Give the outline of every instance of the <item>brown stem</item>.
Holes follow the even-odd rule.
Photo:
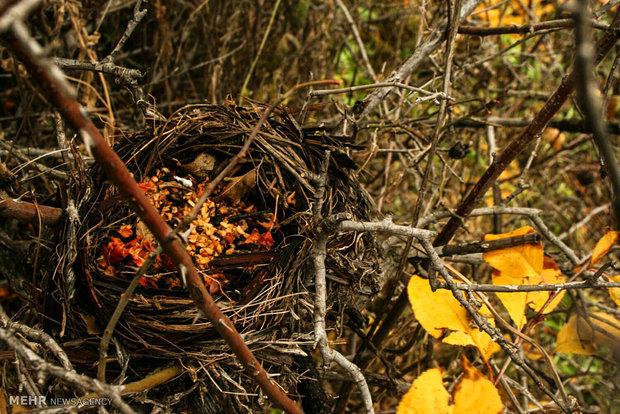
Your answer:
[[[18,201],[8,198],[0,198],[0,217],[7,217],[16,219],[22,221],[38,223],[40,218],[42,224],[49,225],[57,225],[62,215],[62,209],[58,208],[39,205],[36,206],[30,202]]]
[[[179,271],[181,277],[198,309],[204,313],[234,352],[250,375],[277,406],[290,413],[302,413],[301,409],[278,388],[252,353],[229,319],[222,312],[206,289],[200,276],[193,265],[192,260],[175,233],[165,222],[134,180],[125,165],[118,156],[108,145],[97,129],[85,115],[77,101],[73,98],[58,69],[54,67],[50,60],[43,56],[39,46],[29,35],[21,21],[12,23],[1,39],[5,46],[12,51],[23,64],[70,127],[79,133],[89,150],[122,195],[160,243]],[[0,1],[0,7],[4,1]]]
[[[461,202],[456,211],[456,217],[452,217],[434,241],[435,246],[443,245],[449,242],[462,223],[467,217],[487,191],[512,161],[539,135],[550,120],[560,108],[574,89],[574,72],[566,76],[553,94],[547,101],[542,109],[523,132],[507,146],[500,156],[494,160],[467,196]],[[600,63],[604,57],[611,49],[615,45],[620,27],[619,19],[615,19],[613,24],[606,30],[604,35],[597,44],[596,64]]]

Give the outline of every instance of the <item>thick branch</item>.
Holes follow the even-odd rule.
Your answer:
[[[22,221],[38,223],[40,217],[42,224],[48,225],[54,225],[58,224],[63,212],[61,208],[50,207],[12,199],[8,198],[2,198],[0,193],[0,217],[7,217],[16,219]]]

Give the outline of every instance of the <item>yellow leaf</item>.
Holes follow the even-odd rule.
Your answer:
[[[462,354],[462,363],[464,375],[460,381],[456,386],[454,392],[454,413],[457,414],[488,414],[498,414],[503,412],[503,404],[499,395],[498,391],[491,381],[487,378],[468,361],[466,357]]]
[[[557,337],[556,348],[556,352],[581,354],[586,355],[592,355],[596,353],[598,346],[606,346],[616,349],[620,344],[620,321],[612,315],[601,312],[593,312],[587,319],[575,314],[570,317],[568,321],[561,329]]]
[[[600,261],[609,251],[614,245],[618,243],[618,237],[619,235],[617,231],[612,231],[608,229],[606,233],[597,243],[593,251],[591,261],[591,265],[594,265]]]
[[[620,306],[620,288],[609,288],[609,293],[612,299],[616,304],[618,306]],[[620,275],[617,275],[610,278],[614,282],[620,282]]]
[[[483,254],[483,258],[490,266],[508,276],[515,278],[520,278],[537,275],[543,267],[543,259],[544,255],[542,243],[520,245],[504,249],[490,251]],[[532,227],[526,226],[511,232],[502,234],[486,234],[483,239],[486,241],[496,240],[504,238],[519,236],[535,232]]]
[[[432,292],[428,281],[415,275],[412,276],[408,285],[408,293],[412,308],[416,317],[424,329],[435,338],[441,338],[448,330],[448,335],[443,339],[445,343],[462,346],[473,345],[477,347],[485,360],[499,350],[499,346],[491,338],[487,333],[480,331],[474,321],[470,321],[468,313],[454,297],[449,290],[442,289]],[[479,311],[484,315],[491,313],[483,306]],[[493,324],[493,320],[488,321]]]
[[[547,291],[537,291],[533,292],[523,292],[497,293],[498,297],[507,310],[511,318],[520,330],[524,326],[527,321],[525,315],[527,305],[536,312],[540,311],[547,301],[553,292]],[[493,272],[493,284],[498,285],[516,284],[521,285],[539,285],[543,280],[547,283],[563,283],[565,280],[556,264],[551,258],[544,257],[544,265],[549,267],[543,268],[540,275],[526,277],[519,279],[512,278],[496,271]],[[561,301],[566,291],[561,291],[544,309],[542,313],[545,314],[551,312]]]
[[[437,367],[426,371],[416,378],[411,387],[399,404],[397,414],[425,414],[429,413],[446,414],[453,414],[453,406],[450,405],[450,395],[443,386],[441,372]]]
[[[483,258],[489,265],[495,269],[493,273],[493,285],[534,285],[556,283],[563,283],[565,280],[559,268],[554,260],[544,255],[542,243],[515,246],[483,253]],[[549,298],[552,292],[539,291],[537,292],[519,292],[497,293],[498,297],[502,302],[510,314],[511,318],[520,329],[526,324],[525,314],[527,305],[537,312],[541,310]],[[518,236],[534,232],[533,228],[527,226],[508,233],[495,235],[489,234],[484,236],[485,241]],[[561,301],[565,292],[563,291],[554,297],[553,301],[543,309],[543,313],[551,312]]]

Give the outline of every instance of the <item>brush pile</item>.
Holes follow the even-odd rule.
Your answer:
[[[371,205],[352,172],[354,167],[344,146],[320,131],[309,137],[284,110],[265,122],[245,158],[202,206],[200,213],[183,235],[187,248],[208,289],[269,372],[279,374],[279,383],[292,388],[300,379],[301,371],[295,372],[292,356],[308,355],[313,350],[313,276],[306,262],[314,234],[311,211],[317,176],[326,149],[332,150],[324,206],[324,215],[346,212],[357,220],[369,220]],[[49,329],[64,333],[65,348],[73,348],[75,363],[96,364],[101,332],[133,277],[158,243],[96,167],[90,174],[93,184],[90,199],[82,205],[75,289],[69,290],[62,276],[45,281],[57,290],[42,307]],[[184,107],[165,121],[154,121],[151,128],[119,138],[115,148],[156,208],[170,225],[175,228],[197,202],[206,184],[228,165],[260,118],[261,106],[245,108],[228,101],[225,105],[200,105]],[[166,254],[160,255],[141,279],[114,332],[116,354],[107,371],[130,375],[150,366],[144,360],[180,360],[199,377],[227,374],[231,381],[213,381],[219,387],[250,395],[257,387],[245,374],[208,320],[199,315]],[[343,314],[362,309],[361,305],[377,292],[380,260],[376,243],[370,235],[339,234],[329,242],[328,271],[332,327],[340,328]],[[60,262],[67,252],[58,251]]]

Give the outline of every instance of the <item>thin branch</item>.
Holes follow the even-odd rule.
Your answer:
[[[361,56],[364,63],[366,71],[369,76],[372,80],[376,82],[378,80],[375,72],[371,65],[366,51],[365,44],[362,40],[356,25],[349,11],[346,6],[342,0],[336,0],[336,3],[341,10],[342,10],[345,17],[351,28],[352,33],[360,51]]]
[[[107,397],[111,399],[113,405],[125,414],[134,414],[135,412],[121,399],[120,392],[123,387],[115,386],[111,386],[84,375],[79,374],[75,371],[51,364],[42,359],[15,337],[10,330],[4,328],[0,328],[0,338],[31,366],[35,371],[44,372],[57,377],[80,389],[86,389]]]
[[[314,196],[315,200],[312,209],[314,222],[318,232],[313,248],[310,254],[310,259],[313,264],[315,277],[314,329],[315,341],[322,355],[325,364],[335,362],[347,372],[359,387],[367,414],[374,414],[372,399],[368,385],[360,368],[352,362],[347,359],[339,352],[329,347],[325,321],[327,310],[326,300],[327,296],[326,271],[325,260],[327,256],[327,242],[330,235],[337,230],[340,223],[349,217],[343,213],[323,220],[322,209],[330,159],[330,151],[326,151]]]
[[[552,29],[572,28],[575,22],[571,19],[558,19],[543,22],[526,24],[515,26],[486,27],[461,25],[459,28],[459,34],[463,34],[480,36],[484,36],[508,34],[526,34],[533,33],[537,31]],[[591,20],[591,26],[597,29],[605,30],[610,26],[605,23],[594,20]]]
[[[16,219],[21,221],[38,223],[39,217],[40,216],[42,224],[54,226],[58,224],[61,218],[63,213],[62,209],[58,208],[40,205],[36,206],[32,203],[10,198],[5,198],[0,191],[0,217],[7,217]]]
[[[264,48],[277,14],[281,1],[282,0],[277,0],[271,15],[266,29],[260,44],[259,48],[255,57],[254,58],[246,76],[242,86],[238,100],[240,104],[241,103],[250,80],[257,63],[261,55]]]
[[[418,68],[443,42],[447,38],[448,32],[448,21],[446,17],[441,23],[415,50],[412,55],[387,77],[386,82],[402,82]],[[382,88],[374,91],[363,100],[364,110],[359,119],[367,117],[387,96],[394,88]],[[462,5],[460,16],[461,21],[470,14],[483,0],[468,0]],[[423,35],[420,32],[419,36]]]

